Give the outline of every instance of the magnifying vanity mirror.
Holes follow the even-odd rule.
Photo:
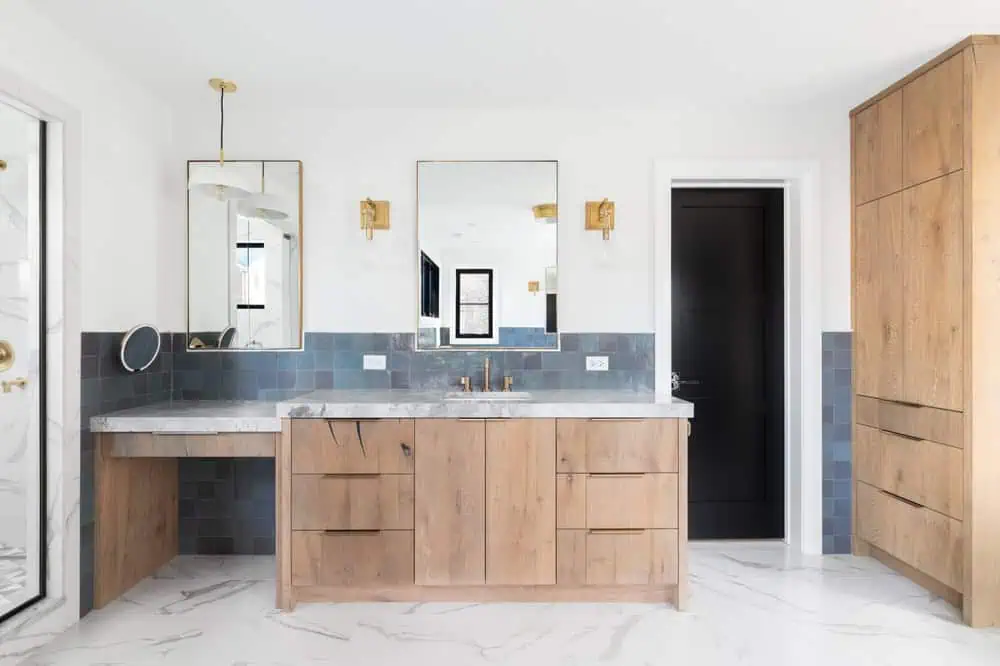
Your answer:
[[[138,325],[129,330],[124,336],[120,348],[120,360],[124,368],[129,372],[140,372],[151,366],[158,356],[160,351],[161,343],[160,333],[156,328],[150,325]]]
[[[558,163],[554,161],[478,161],[456,162],[421,161],[417,163],[419,275],[417,345],[419,350],[487,348],[558,350]]]
[[[300,161],[227,161],[224,165],[229,178],[238,178],[240,187],[251,193],[248,197],[238,199],[215,196],[210,188],[196,188],[188,191],[188,321],[187,346],[189,350],[215,351],[301,349],[303,344],[302,314],[302,165]],[[212,171],[220,168],[219,161],[188,161],[188,178],[212,183]]]

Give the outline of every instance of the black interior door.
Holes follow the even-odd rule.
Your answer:
[[[784,537],[783,192],[779,189],[674,189],[672,196],[672,365],[681,383],[676,395],[696,405],[689,446],[689,536],[698,539]]]

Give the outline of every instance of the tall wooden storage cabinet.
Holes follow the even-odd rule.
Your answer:
[[[854,365],[854,553],[872,555],[961,607],[966,622],[974,626],[1000,626],[1000,36],[972,36],[852,111],[852,196]]]

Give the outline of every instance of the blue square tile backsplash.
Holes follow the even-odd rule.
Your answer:
[[[851,552],[852,480],[851,420],[852,400],[852,334],[848,332],[824,332],[822,344],[823,363],[822,403],[823,417],[822,435],[823,444],[823,552],[827,554],[842,554]]]

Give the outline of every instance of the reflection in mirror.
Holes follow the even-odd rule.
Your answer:
[[[188,349],[209,350],[296,349],[302,347],[301,284],[302,170],[300,161],[226,161],[226,170],[233,170],[253,196],[243,200],[223,200],[195,191],[188,192]],[[189,175],[220,168],[218,161],[192,161],[188,163]]]
[[[418,236],[419,258],[418,349],[459,348],[501,348],[558,349],[557,307],[558,163],[553,161],[480,162],[418,162]]]

